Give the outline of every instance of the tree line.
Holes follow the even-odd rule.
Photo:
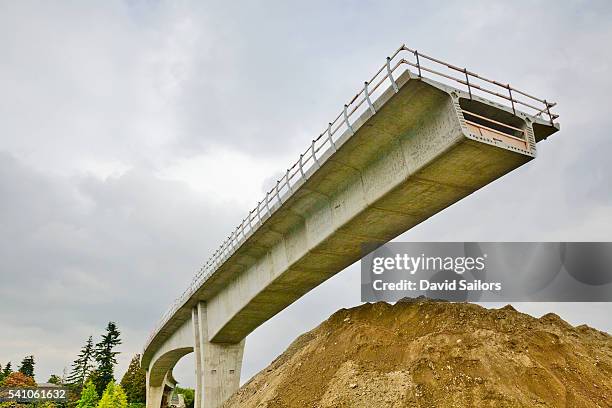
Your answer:
[[[115,322],[109,322],[99,342],[94,344],[93,337],[89,337],[72,364],[69,375],[60,376],[52,374],[47,382],[66,387],[71,391],[67,402],[55,404],[46,402],[44,408],[51,408],[55,405],[65,408],[143,408],[146,402],[146,385],[145,373],[140,364],[140,355],[135,355],[132,359],[129,366],[120,383],[116,383],[114,373],[119,352],[116,348],[122,343],[119,330]],[[17,371],[13,371],[11,362],[7,362],[3,367],[0,363],[0,387],[29,387],[36,386],[35,377],[35,363],[34,356],[30,355],[23,359]],[[13,402],[0,403],[0,408],[6,408],[20,405]]]
[[[9,387],[30,386],[35,385],[34,379],[34,367],[35,363],[33,355],[25,356],[16,372],[13,371],[11,362],[6,363],[4,369],[0,363],[0,386],[5,387]]]

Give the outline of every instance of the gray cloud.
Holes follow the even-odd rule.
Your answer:
[[[0,297],[3,303],[0,312],[3,329],[12,329],[16,336],[27,335],[28,331],[64,334],[66,343],[72,344],[71,354],[75,353],[88,334],[98,335],[108,320],[116,320],[120,327],[135,334],[130,343],[129,353],[137,352],[145,335],[168,305],[187,285],[196,269],[224,236],[228,226],[237,221],[238,210],[234,208],[209,205],[205,197],[196,194],[180,182],[161,180],[139,170],[131,170],[120,176],[101,179],[88,175],[67,179],[49,176],[30,169],[8,154],[0,153],[0,222],[2,233],[0,237]],[[18,342],[12,347],[3,346],[2,364],[7,357],[19,358],[20,353],[30,353]],[[74,355],[64,355],[54,357],[55,370],[60,370]],[[36,347],[47,347],[46,336],[37,336],[40,342]],[[41,361],[42,366],[50,370],[49,361]],[[49,356],[37,355],[42,360]]]
[[[139,351],[149,330],[203,261],[245,213],[244,201],[255,203],[262,197],[235,197],[232,192],[197,192],[193,184],[162,175],[167,169],[192,159],[205,162],[213,171],[189,173],[203,187],[223,177],[227,184],[269,186],[293,157],[308,144],[400,42],[558,102],[563,132],[538,146],[538,159],[441,213],[399,238],[416,240],[610,240],[611,210],[609,114],[611,54],[606,46],[612,39],[610,2],[415,2],[279,2],[249,3],[111,1],[94,6],[71,2],[56,3],[24,2],[0,3],[0,233],[1,363],[33,352],[39,359],[40,380],[69,363],[88,334],[98,334],[109,319],[117,320],[124,333],[122,369],[133,352]],[[359,304],[356,266],[352,266],[252,333],[247,342],[244,373],[247,377],[263,367],[299,333],[316,324],[339,307]],[[532,314],[555,310],[573,323],[589,323],[610,332],[612,322],[601,312],[607,305],[523,305]],[[225,171],[231,166],[248,173],[263,164],[278,163],[279,168],[264,177],[246,180]],[[245,160],[228,163],[215,162],[221,151],[237,152]],[[184,358],[176,376],[189,384],[192,363]]]

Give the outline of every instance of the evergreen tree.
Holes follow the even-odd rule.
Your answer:
[[[131,361],[129,366],[121,381],[121,385],[125,391],[129,403],[146,403],[146,375],[140,364],[140,355],[136,354]]]
[[[94,384],[90,381],[86,381],[88,382],[85,384],[81,393],[81,397],[77,403],[77,408],[96,408],[98,401],[99,397]]]
[[[11,362],[9,361],[6,365],[2,371],[2,379],[4,379],[10,375],[13,371],[11,366]]]
[[[62,384],[67,384],[67,369],[65,366],[62,370],[62,377],[61,375]]]
[[[91,381],[95,386],[98,382],[98,371],[95,369],[91,371],[86,381]],[[96,388],[97,390],[97,385]],[[99,393],[98,395],[100,395]]]
[[[32,355],[28,356],[27,356],[22,360],[21,365],[18,371],[25,375],[29,377],[34,378],[34,366],[35,364],[34,359]]]
[[[51,374],[50,378],[48,379],[47,383],[49,383],[57,385],[62,385],[63,383],[63,381],[61,377],[55,374]]]
[[[74,385],[80,388],[82,388],[85,382],[91,373],[94,367],[93,362],[95,358],[95,353],[92,336],[90,336],[80,352],[77,359],[72,364],[72,370],[66,381],[70,384]]]
[[[121,343],[120,334],[115,323],[113,322],[109,322],[106,329],[106,334],[102,335],[102,340],[96,344],[96,354],[95,358],[97,362],[96,378],[95,383],[98,393],[101,394],[109,383],[114,380],[114,367],[117,363],[116,356],[119,352],[114,351],[114,348]]]
[[[97,408],[127,408],[127,398],[125,393],[121,385],[116,385],[114,381],[110,381],[107,386],[101,398]]]
[[[114,400],[117,408],[127,408],[128,404],[127,398],[126,394],[121,385],[116,385],[115,387],[115,391]]]

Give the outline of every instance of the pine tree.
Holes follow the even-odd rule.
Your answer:
[[[77,359],[72,364],[72,369],[70,374],[67,379],[68,383],[76,386],[82,388],[87,378],[88,378],[94,367],[93,362],[95,358],[95,353],[92,336],[90,336],[80,352]]]
[[[62,385],[63,383],[63,381],[61,377],[55,374],[51,374],[50,378],[47,381],[47,383],[58,385]]]
[[[4,379],[10,375],[13,371],[11,366],[11,362],[9,361],[6,365],[2,371],[2,379]]]
[[[17,370],[26,376],[33,378],[34,378],[34,366],[35,364],[34,359],[32,355],[28,356],[27,356],[22,360],[20,368]]]
[[[120,385],[116,385],[114,381],[110,381],[107,386],[101,398],[97,408],[127,408],[127,398],[125,393],[123,389]]]
[[[121,381],[121,385],[125,391],[129,403],[146,403],[146,375],[140,364],[140,355],[136,354],[131,361],[129,366]]]
[[[62,370],[62,377],[61,375],[62,384],[67,384],[67,369],[64,365],[64,368]]]
[[[94,384],[90,381],[86,381],[88,382],[85,384],[81,393],[81,397],[77,403],[77,408],[96,408],[98,401],[99,397]]]
[[[114,348],[121,343],[120,334],[115,323],[113,322],[109,322],[106,330],[106,334],[102,336],[102,340],[96,344],[96,355],[95,357],[98,364],[96,371],[96,378],[95,383],[98,393],[101,394],[109,383],[114,380],[114,367],[117,363],[116,356],[119,352],[114,351]]]
[[[115,394],[114,399],[117,408],[127,408],[128,404],[127,398],[126,394],[121,385],[116,385],[115,388]]]

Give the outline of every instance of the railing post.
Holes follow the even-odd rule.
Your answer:
[[[345,103],[343,112],[344,120],[344,121],[349,131],[353,134],[355,133],[352,127],[349,122],[347,111],[348,105],[347,106]]]
[[[365,81],[364,89],[365,97],[369,106],[369,108],[372,114],[374,115],[376,112],[374,107],[371,101],[368,90],[368,81]]]
[[[302,178],[306,177],[305,176],[304,174],[302,161],[303,159],[303,154],[300,154],[299,159],[299,168]]]
[[[247,216],[248,220],[249,229],[252,230],[253,228],[252,224],[252,220],[251,216],[253,212],[252,209],[250,212],[249,210],[248,217]]]
[[[280,180],[277,180],[277,182],[275,188],[275,194],[277,198],[280,207],[281,204],[282,206],[282,201],[280,195],[279,188]]]
[[[317,168],[320,168],[320,164],[318,158],[316,157],[315,144],[315,140],[312,140],[311,148],[312,156],[316,164]]]
[[[261,205],[261,201],[259,201],[257,205],[257,212],[258,222],[260,226],[262,224],[261,215],[260,211],[261,211],[260,207]]]
[[[333,142],[331,127],[332,129],[332,124],[333,123],[329,122],[327,130],[328,139],[333,147],[335,153],[337,150],[337,148],[334,141]]]
[[[512,88],[511,88],[510,84],[507,84],[507,87],[509,94],[510,99],[513,112],[514,115],[516,115],[515,104],[513,98],[512,92]]]
[[[554,123],[553,116],[552,117],[550,110],[550,106],[549,104],[545,99],[544,102],[546,106],[547,113],[549,117],[550,123],[552,124]]]
[[[246,217],[245,220],[244,218],[241,224],[241,231],[243,239],[243,240],[247,240],[246,239],[245,227],[244,224],[247,219]]]
[[[469,76],[467,70],[467,68],[463,68],[465,69],[463,70],[465,75],[467,87],[468,87],[468,91],[470,99],[471,100],[472,100],[472,96],[471,89],[469,81]]]
[[[390,80],[395,93],[396,93],[399,91],[398,86],[393,77],[392,71],[390,65],[391,58],[389,57],[386,58],[386,62],[387,76],[388,76]]]
[[[291,185],[290,184],[289,176],[290,172],[290,169],[287,169],[286,174],[285,173],[286,184],[289,190],[290,194],[293,194],[293,189]]]
[[[269,198],[270,191],[267,191],[266,193],[265,202],[267,217],[271,216],[270,215]]]

